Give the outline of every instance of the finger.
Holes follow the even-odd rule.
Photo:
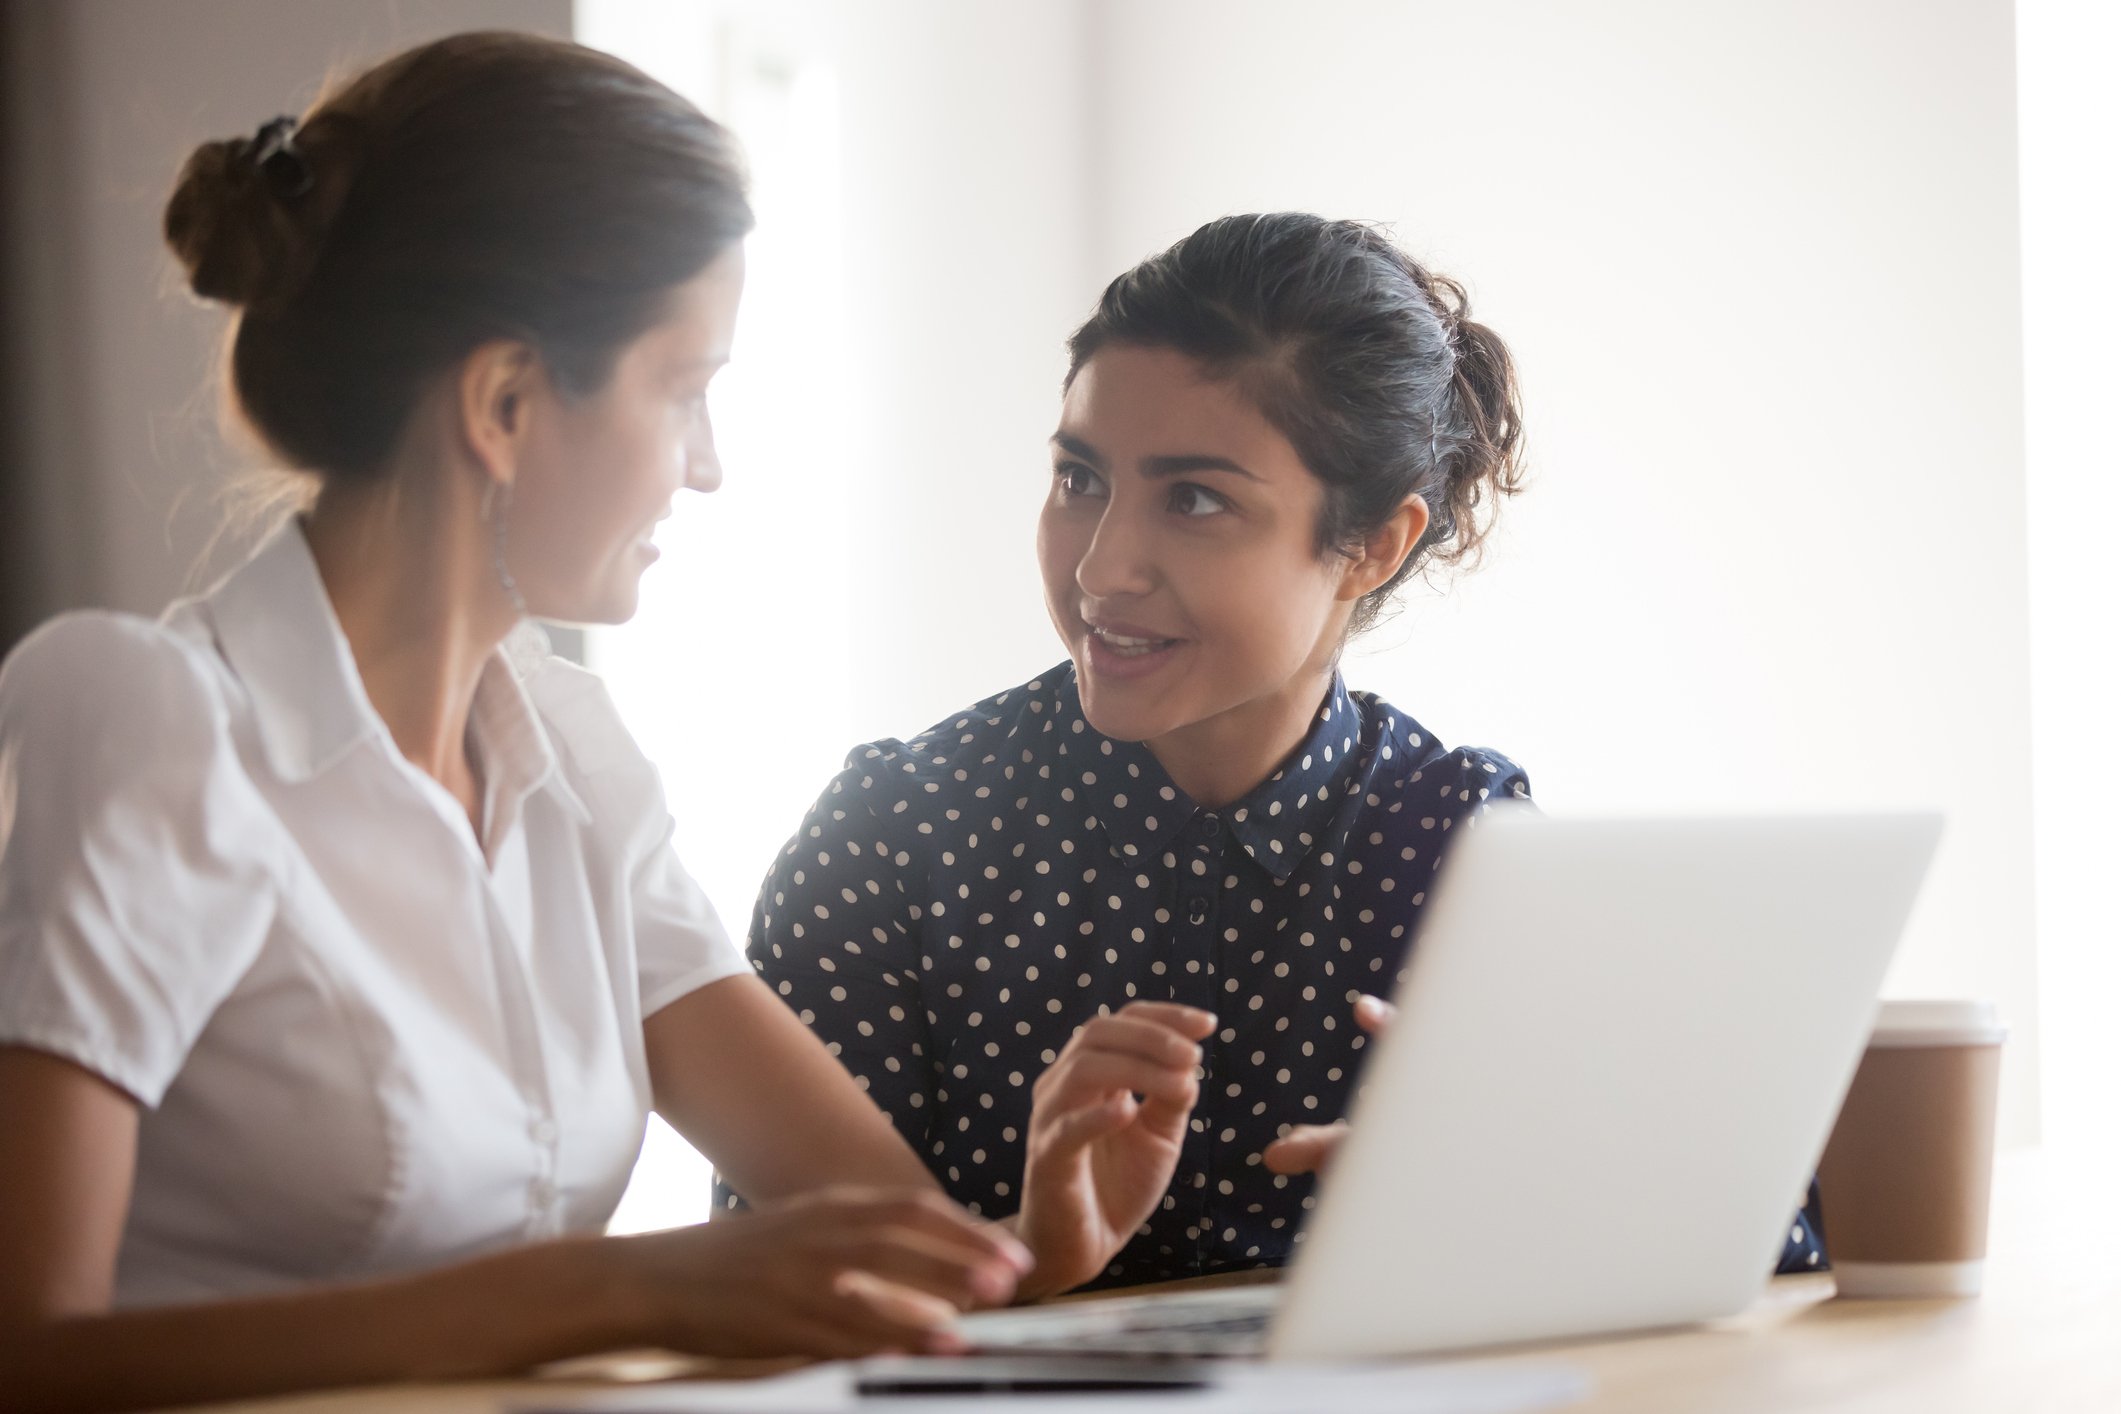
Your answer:
[[[1390,1003],[1373,995],[1365,994],[1356,999],[1354,1013],[1358,1026],[1368,1034],[1379,1034],[1396,1018],[1396,1008]]]
[[[969,1245],[991,1260],[997,1260],[1015,1276],[1029,1272],[1035,1263],[1032,1253],[1014,1233],[1000,1223],[975,1216],[940,1191],[924,1190],[911,1195],[908,1226],[944,1241]]]
[[[1135,1001],[1122,1008],[1112,1016],[1148,1021],[1175,1031],[1191,1040],[1200,1041],[1213,1033],[1218,1022],[1215,1014],[1206,1010],[1169,1002]]]
[[[1130,1055],[1162,1065],[1189,1068],[1200,1063],[1202,1052],[1199,1044],[1166,1025],[1120,1013],[1093,1019],[1078,1032],[1069,1044],[1078,1049],[1092,1049]]]
[[[808,1317],[788,1318],[780,1323],[774,1348],[766,1353],[802,1355],[833,1360],[855,1359],[892,1350],[921,1349],[926,1337],[925,1332],[906,1333],[894,1326],[886,1326],[863,1313],[856,1313],[842,1302]]]
[[[1132,1055],[1096,1050],[1085,1050],[1062,1059],[1053,1067],[1048,1103],[1057,1111],[1072,1110],[1107,1092],[1123,1090],[1191,1108],[1199,1089],[1191,1067],[1177,1068],[1146,1061]]]
[[[986,1260],[999,1262],[1019,1273],[1031,1270],[1032,1255],[1014,1235],[1000,1225],[977,1218],[936,1190],[887,1191],[843,1189],[831,1191],[831,1204],[843,1229],[894,1226],[912,1230]]]
[[[780,1359],[791,1356],[844,1362],[905,1346],[891,1343],[867,1331],[858,1331],[827,1316],[803,1316],[778,1312],[757,1320],[757,1328],[738,1344],[731,1344],[713,1331],[690,1345],[697,1355],[734,1355],[748,1359]]]
[[[1270,1172],[1281,1174],[1302,1174],[1323,1169],[1340,1141],[1340,1134],[1331,1126],[1315,1126],[1308,1124],[1284,1134],[1260,1153],[1260,1160]]]
[[[1041,1158],[1048,1160],[1067,1156],[1097,1139],[1122,1130],[1135,1119],[1139,1107],[1131,1095],[1123,1092],[1107,1096],[1097,1102],[1057,1116],[1039,1133],[1038,1144]]]
[[[1289,1175],[1321,1171],[1331,1159],[1348,1131],[1344,1123],[1323,1126],[1297,1126],[1286,1135],[1270,1144],[1262,1153],[1262,1162],[1272,1173]]]
[[[1145,1095],[1138,1108],[1139,1119],[1151,1130],[1174,1133],[1182,1129],[1198,1100],[1198,1087],[1189,1087],[1180,1097],[1167,1098],[1152,1094]]]
[[[866,1301],[828,1289],[816,1289],[812,1299],[796,1311],[776,1322],[776,1332],[793,1352],[833,1359],[852,1359],[888,1351],[930,1352],[938,1333],[946,1328],[914,1326],[882,1316]]]
[[[832,1294],[858,1310],[849,1313],[851,1324],[871,1333],[894,1333],[900,1338],[910,1338],[918,1342],[926,1335],[951,1328],[960,1312],[948,1301],[912,1288],[868,1270],[854,1268],[840,1272],[832,1281]]]
[[[956,1309],[1006,1303],[1014,1293],[1019,1273],[1014,1265],[993,1255],[910,1228],[888,1226],[847,1248],[846,1260],[853,1266],[950,1303]]]
[[[776,1289],[756,1291],[740,1313],[712,1310],[705,1320],[665,1338],[677,1349],[713,1356],[854,1358],[888,1349],[923,1349],[931,1330],[883,1320],[868,1307],[837,1296],[822,1281],[802,1291],[783,1281]]]

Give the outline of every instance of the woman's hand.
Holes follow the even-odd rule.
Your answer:
[[[1068,1289],[1096,1276],[1149,1216],[1170,1185],[1197,1093],[1200,1044],[1216,1027],[1213,1014],[1178,1004],[1139,1002],[1086,1023],[1034,1085],[1022,1201],[1016,1227],[1037,1262],[1018,1294],[1033,1297]]]
[[[684,1352],[728,1356],[807,1355],[844,1359],[882,1351],[941,1353],[963,1348],[951,1325],[960,1310],[1008,1303],[1032,1260],[1020,1243],[999,1225],[982,1222],[934,1191],[893,1192],[845,1188],[822,1190],[689,1228],[610,1240],[620,1261],[620,1279],[660,1344]]]
[[[1298,1125],[1264,1149],[1262,1160],[1269,1170],[1278,1174],[1323,1173],[1347,1133],[1345,1121],[1328,1125]],[[1392,1005],[1375,996],[1363,995],[1356,1002],[1354,1012],[1357,1023],[1368,1035],[1380,1035],[1397,1013]]]

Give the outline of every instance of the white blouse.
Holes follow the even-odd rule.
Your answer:
[[[84,1065],[142,1103],[137,1166],[116,1276],[121,1308],[244,1294],[413,1269],[608,1222],[638,1151],[651,1099],[642,1021],[665,1003],[747,967],[677,856],[659,783],[595,677],[551,656],[534,626],[519,630],[488,664],[475,691],[469,736],[487,782],[485,848],[453,798],[404,759],[369,702],[304,538],[291,521],[214,592],[174,606],[160,622],[99,612],[62,616],[23,643],[0,672],[0,1038]]]

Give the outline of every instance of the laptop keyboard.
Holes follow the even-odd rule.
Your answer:
[[[976,1353],[1105,1354],[1131,1356],[1205,1357],[1251,1357],[1263,1354],[1277,1289],[1263,1286],[1219,1291],[1088,1301],[1027,1310],[984,1313],[966,1318],[960,1328]]]

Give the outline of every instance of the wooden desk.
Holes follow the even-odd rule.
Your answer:
[[[1998,1166],[1987,1291],[1975,1301],[1867,1302],[1832,1300],[1829,1277],[1781,1278],[1753,1311],[1707,1327],[1620,1339],[1544,1346],[1502,1359],[1566,1360],[1588,1371],[1596,1387],[1591,1398],[1572,1407],[1581,1414],[1960,1414],[2121,1414],[2121,1162],[2049,1152],[2006,1155]],[[225,1414],[496,1414],[507,1403],[587,1387],[570,1380],[363,1389],[294,1399],[217,1406]]]

